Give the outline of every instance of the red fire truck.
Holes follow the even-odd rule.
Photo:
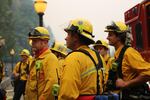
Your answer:
[[[140,3],[136,5],[124,13],[125,18],[125,22],[127,26],[128,25],[131,31],[132,38],[133,38],[132,42],[132,46],[140,52],[145,60],[149,62],[150,62],[150,0],[145,0]]]

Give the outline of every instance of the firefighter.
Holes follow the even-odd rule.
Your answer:
[[[25,89],[27,78],[27,71],[29,67],[29,63],[30,61],[29,56],[30,58],[30,53],[27,49],[23,49],[19,55],[20,55],[21,59],[22,60],[18,62],[15,66],[13,71],[14,81],[14,95],[13,100],[20,100],[22,93],[24,96]]]
[[[62,43],[58,42],[54,42],[54,43],[51,48],[50,48],[53,53],[55,54],[59,61],[59,66],[57,70],[57,72],[58,84],[54,84],[52,88],[52,93],[54,97],[55,95],[55,100],[59,99],[58,98],[58,94],[60,86],[60,80],[62,75],[63,67],[64,60],[68,53],[66,52],[68,51],[66,46]]]
[[[109,52],[109,47],[107,42],[103,40],[97,40],[95,44],[93,45],[94,49],[98,51],[102,56],[103,57],[105,62],[106,62],[106,68],[107,72],[106,70],[107,73],[111,67],[113,62],[114,62],[114,57],[110,57]],[[107,82],[108,77],[108,73],[107,75],[104,76],[106,76],[105,79],[106,81],[104,82]],[[107,83],[105,83],[105,84],[106,84]]]
[[[122,100],[147,100],[145,99],[150,100],[150,94],[147,92],[150,92],[146,89],[148,88],[146,84],[145,83],[150,80],[150,63],[149,63],[145,61],[144,60],[138,51],[131,47],[127,46],[126,45],[126,35],[129,31],[128,32],[128,28],[124,23],[120,22],[112,22],[110,25],[106,26],[106,28],[105,32],[108,32],[108,34],[107,38],[109,42],[110,45],[114,46],[116,51],[114,57],[115,55],[115,59],[117,60],[122,58],[122,63],[118,62],[117,64],[116,62],[117,67],[117,71],[118,77],[116,81],[116,87],[122,89]],[[123,52],[124,50],[124,53],[120,53]]]
[[[89,53],[92,56],[96,63],[98,63],[97,57],[95,53],[92,49],[89,48],[89,45],[95,43],[93,39],[94,35],[93,37],[92,30],[93,32],[92,26],[90,22],[84,19],[79,19],[81,18],[77,19],[71,20],[67,28],[63,29],[67,32],[67,37],[65,38],[67,47],[72,50],[73,50],[65,59],[64,63],[64,67],[61,80],[59,95],[58,100],[81,100],[81,98],[86,98],[83,100],[94,100],[94,96],[92,95],[95,95],[97,91],[97,81],[96,83],[97,77],[97,71],[93,62],[90,58],[90,57],[86,55],[82,52],[76,52],[76,50],[84,50]],[[102,74],[100,70],[99,73],[99,77],[100,81],[98,84],[100,83],[101,85],[99,86],[102,86],[102,78]],[[98,91],[102,92],[102,88],[98,88]],[[103,62],[104,64],[104,59]]]
[[[55,55],[56,55],[58,59],[65,58],[67,54],[68,49],[67,48],[65,45],[65,44],[57,42],[55,42],[53,46],[50,48]]]
[[[63,68],[63,64],[64,60],[68,53],[67,51],[69,50],[67,48],[63,43],[55,42],[53,46],[50,48],[53,53],[55,54],[59,61],[59,66],[58,70],[59,74],[58,78],[60,79],[62,72]]]
[[[58,66],[58,60],[56,56],[52,53],[48,46],[48,42],[50,38],[50,35],[47,29],[43,27],[35,27],[29,34],[29,39],[33,40],[32,41],[32,48],[34,51],[34,58],[30,65],[29,70],[29,76],[27,82],[25,94],[26,96],[26,100],[54,100],[54,98],[52,95],[52,88],[53,84],[57,83],[57,75],[56,70]]]

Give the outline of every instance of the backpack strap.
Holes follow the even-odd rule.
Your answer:
[[[118,73],[119,78],[123,78],[122,69],[122,62],[124,54],[128,47],[129,48],[131,46],[127,46],[125,45],[122,49],[117,60],[115,62],[119,63],[118,64],[118,69],[117,67]]]
[[[98,60],[98,64],[97,65],[94,59],[89,52],[83,49],[78,49],[80,50],[75,50],[69,53],[68,55],[74,52],[81,52],[88,56],[89,58],[90,56],[90,58],[94,64],[96,69],[97,75],[97,80],[96,84],[97,88],[97,95],[100,94],[100,89],[99,91],[100,87],[99,81],[100,83],[99,77],[98,70],[102,68],[103,68],[103,64],[99,54],[97,51],[93,50],[96,54]],[[103,75],[103,73],[101,74]],[[102,72],[103,72],[103,71],[102,70]],[[105,77],[103,77],[103,78],[104,78]]]
[[[102,82],[103,84],[104,82],[104,77],[102,67],[103,69],[103,63],[99,53],[95,50],[94,50],[98,59],[98,63],[96,67],[97,73],[97,95],[101,94],[100,93],[100,89],[99,91],[100,87],[99,81],[100,83],[99,77],[100,77],[98,73],[99,68],[100,69],[102,73],[102,79],[103,77]],[[104,87],[103,88],[104,90]]]
[[[19,67],[18,73],[20,74],[21,72],[21,68],[22,62],[20,62]]]
[[[27,63],[25,70],[27,75],[29,75],[29,63]]]
[[[20,74],[19,75],[18,77],[20,81],[21,72],[21,68],[22,62],[20,60],[18,72],[16,72]]]

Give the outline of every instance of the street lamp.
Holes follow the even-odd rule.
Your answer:
[[[11,64],[12,70],[13,73],[13,59],[15,52],[16,51],[12,48],[10,51],[11,58],[11,62],[12,66]]]
[[[43,16],[46,9],[47,3],[47,2],[43,0],[35,0],[34,3],[34,8],[36,12],[39,16],[39,26],[43,26]]]

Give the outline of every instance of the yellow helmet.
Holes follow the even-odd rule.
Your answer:
[[[50,35],[48,30],[46,28],[42,27],[38,27],[34,28],[30,33],[29,31],[29,39],[38,38],[42,39],[46,39],[49,40],[50,39]]]
[[[60,53],[65,56],[69,53],[66,51],[68,51],[67,47],[62,43],[56,42],[54,44],[50,49],[59,53]]]
[[[119,22],[114,22],[114,20],[111,24],[111,25],[106,26],[106,28],[105,32],[112,32],[110,31],[120,33],[129,32],[129,28],[124,24],[126,23],[121,22],[117,21]]]
[[[106,41],[102,40],[97,40],[95,44],[93,45],[94,47],[97,46],[103,46],[107,48],[108,49],[109,49],[108,44]]]
[[[22,55],[20,56],[24,55],[29,57],[30,55],[30,54],[29,50],[25,49],[23,49],[19,55]]]
[[[63,29],[67,32],[69,31],[73,32],[78,33],[82,35],[88,39],[89,39],[91,43],[95,43],[93,39],[95,37],[91,34],[93,33],[93,28],[92,24],[88,21],[84,19],[74,19],[76,20],[71,20],[67,28]]]

